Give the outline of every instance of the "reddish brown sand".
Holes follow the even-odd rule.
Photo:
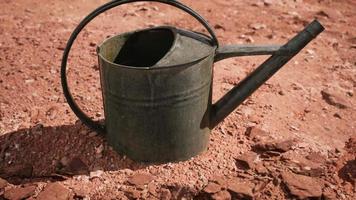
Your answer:
[[[0,0],[0,199],[74,199],[253,199],[292,199],[296,198],[335,199],[356,199],[355,179],[356,175],[356,132],[355,92],[356,81],[356,0],[275,0],[253,1],[225,0],[205,1],[181,0],[207,18],[215,29],[221,44],[252,43],[283,44],[314,18],[318,18],[327,29],[217,127],[212,132],[208,151],[185,162],[151,165],[134,162],[125,156],[116,154],[100,136],[83,126],[69,108],[62,94],[59,71],[62,53],[69,35],[82,18],[107,0],[50,0]],[[76,99],[88,114],[102,120],[103,114],[98,69],[95,47],[107,37],[135,29],[160,25],[172,25],[196,31],[203,31],[202,27],[188,16],[178,11],[156,3],[139,3],[113,9],[94,20],[81,34],[71,53],[68,74],[71,87]],[[262,62],[266,56],[229,59],[216,64],[214,73],[214,102]]]

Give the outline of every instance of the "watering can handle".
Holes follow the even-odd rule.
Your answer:
[[[71,35],[68,41],[65,49],[63,54],[61,66],[61,81],[63,92],[68,103],[71,108],[78,118],[86,125],[92,129],[100,133],[105,133],[105,126],[93,120],[84,113],[79,107],[74,100],[69,90],[67,81],[66,72],[67,62],[70,50],[75,40],[83,28],[91,21],[100,14],[114,7],[129,3],[146,1],[147,2],[157,2],[173,6],[182,10],[189,14],[199,21],[206,29],[210,33],[213,45],[219,46],[218,41],[216,36],[213,30],[205,19],[197,13],[190,8],[183,4],[175,0],[114,0],[99,7],[93,11],[81,21],[79,25],[75,29]]]

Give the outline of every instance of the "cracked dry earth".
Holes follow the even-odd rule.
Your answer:
[[[356,175],[355,89],[356,81],[356,2],[352,0],[260,0],[252,1],[230,0],[201,1],[181,0],[206,17],[214,28],[221,44],[252,43],[283,44],[314,18],[318,18],[327,29],[312,42],[217,127],[212,132],[208,150],[200,155],[183,162],[160,164],[137,163],[113,151],[102,137],[91,131],[79,122],[66,103],[61,90],[59,71],[62,52],[71,32],[85,15],[107,1],[101,0],[65,0],[61,1],[47,0],[1,0],[0,8],[0,199],[315,199],[356,199],[355,179]],[[103,113],[97,61],[95,47],[107,37],[135,29],[160,25],[172,25],[196,31],[203,31],[202,27],[186,15],[165,5],[144,2],[113,9],[94,20],[80,35],[71,53],[68,74],[71,87],[76,99],[88,114],[96,119],[103,119]],[[214,70],[214,102],[268,57],[258,56],[224,60],[216,64]]]

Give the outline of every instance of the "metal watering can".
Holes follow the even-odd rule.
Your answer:
[[[257,46],[245,45],[220,46],[214,32],[207,22],[198,14],[178,1],[168,0],[151,0],[176,7],[188,13],[196,19],[206,28],[210,35],[169,27],[159,27],[126,33],[114,36],[104,41],[97,49],[100,70],[105,116],[105,125],[95,122],[82,111],[74,101],[67,84],[66,71],[67,61],[71,47],[80,31],[93,19],[98,15],[114,7],[133,2],[138,2],[143,0],[116,0],[105,4],[95,10],[84,19],[73,32],[64,51],[61,68],[61,78],[63,90],[68,103],[74,112],[87,126],[96,131],[105,134],[108,142],[117,152],[124,154],[136,161],[153,162],[164,162],[186,160],[204,151],[207,147],[211,130],[303,48],[314,38],[325,29],[316,19],[302,31],[284,45]],[[250,55],[272,55],[266,61],[213,105],[212,95],[213,63],[226,58]]]

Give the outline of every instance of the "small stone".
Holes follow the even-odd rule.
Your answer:
[[[326,157],[321,154],[322,153],[316,152],[311,152],[310,154],[306,156],[307,159],[316,163],[320,163],[322,164],[326,163]]]
[[[90,42],[89,45],[91,47],[96,47],[96,43],[92,42]]]
[[[273,0],[263,0],[264,5],[267,6],[271,6],[273,4]]]
[[[152,175],[148,174],[136,174],[132,176],[128,179],[128,182],[133,185],[139,186],[141,185],[145,185],[154,180],[155,179]]]
[[[290,154],[284,154],[281,159],[286,162],[289,167],[294,173],[301,174],[306,176],[315,177],[319,177],[324,174],[325,170],[323,167],[323,163],[320,163],[309,160],[298,154],[294,153]]]
[[[69,158],[65,156],[61,158],[60,163],[62,166],[68,166],[69,162]]]
[[[172,196],[171,192],[170,191],[170,190],[163,188],[161,190],[161,194],[160,199],[163,200],[171,200]]]
[[[236,159],[236,166],[241,169],[245,170],[252,169],[255,167],[255,163],[254,163],[257,158],[257,154],[254,152],[249,151],[249,152],[243,154],[237,158]]]
[[[254,126],[255,127],[248,127],[246,130],[245,134],[251,139],[256,142],[260,141],[265,140],[270,137],[268,133],[265,131]]]
[[[229,190],[232,194],[232,198],[243,199],[252,199],[253,197],[253,195],[252,190],[253,186],[251,183],[245,182],[239,182],[235,180],[232,180],[228,181],[228,192]]]
[[[302,199],[311,198],[317,198],[321,197],[322,193],[321,185],[319,181],[315,178],[307,177],[309,176],[298,175],[293,173],[287,172],[283,172],[282,175],[283,181],[292,195],[297,197],[298,198]]]
[[[89,137],[93,137],[97,136],[97,132],[93,131],[91,132],[89,132],[88,135]]]
[[[343,98],[341,94],[338,94],[338,92],[333,92],[329,90],[322,90],[321,93],[322,97],[325,101],[327,103],[330,105],[334,106],[341,109],[345,109],[348,108],[347,104],[348,104],[346,100]]]
[[[155,196],[157,196],[157,186],[155,184],[151,182],[151,183],[148,184],[147,187],[149,193]]]
[[[335,118],[342,119],[341,115],[338,113],[336,113],[333,115]]]
[[[263,143],[265,142],[258,143],[253,146],[253,150],[254,149],[258,151],[270,151],[279,152],[283,153],[288,151],[291,150],[294,145],[296,145],[296,141],[294,140],[285,140],[283,141],[277,141],[269,142]]]
[[[7,181],[1,178],[0,179],[0,190],[6,187],[8,183]]]
[[[334,190],[330,188],[324,188],[323,194],[322,195],[322,199],[327,200],[336,200],[338,199],[337,196],[336,192],[332,191]]]
[[[227,186],[227,179],[226,181],[225,177],[221,176],[216,176],[212,178],[211,181],[212,182],[216,183],[222,187],[222,188],[226,188]]]
[[[104,149],[104,145],[102,144],[97,147],[95,149],[96,154],[102,154],[102,153]]]
[[[20,200],[28,198],[33,195],[35,194],[36,187],[34,186],[26,186],[28,187],[23,187],[15,188],[5,191],[4,194],[5,199],[16,200]]]
[[[65,187],[59,183],[55,183],[57,182],[53,183],[48,183],[44,189],[39,194],[36,199],[39,200],[50,200],[48,199],[55,200],[68,200],[70,197],[70,191]]]
[[[266,25],[265,24],[255,23],[254,24],[250,24],[249,27],[254,30],[266,29],[264,28],[266,28]]]
[[[223,191],[220,191],[211,196],[212,199],[215,200],[231,200],[232,197],[231,196],[229,192],[225,190],[221,190]]]
[[[220,29],[225,31],[225,27],[220,24],[215,24],[214,28],[216,29]]]
[[[87,174],[89,173],[89,169],[87,165],[78,157],[75,157],[65,166],[63,170],[65,173],[72,174],[77,174],[75,175],[83,174]]]
[[[211,182],[202,190],[205,192],[210,194],[215,193],[221,190],[221,186],[215,183]]]
[[[96,170],[98,171],[94,171],[90,172],[90,176],[89,174],[90,178],[91,179],[95,178],[99,178],[105,173],[101,170]]]
[[[259,174],[264,175],[268,174],[268,170],[267,169],[263,164],[264,163],[260,162],[258,163],[257,163],[255,167],[255,171]]]
[[[131,189],[127,191],[128,196],[132,198],[133,199],[139,199],[141,196],[141,192],[135,189]]]

